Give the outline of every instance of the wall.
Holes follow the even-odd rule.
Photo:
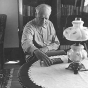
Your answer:
[[[18,11],[17,0],[0,0],[0,14],[6,14],[7,15],[7,19],[5,32],[4,45],[5,48],[10,48],[19,47],[18,31]]]

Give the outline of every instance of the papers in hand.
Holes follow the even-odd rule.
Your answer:
[[[56,60],[61,58],[61,59],[64,63],[68,63],[68,56],[66,55],[59,55],[55,56],[51,56],[48,58],[52,59],[56,59]]]

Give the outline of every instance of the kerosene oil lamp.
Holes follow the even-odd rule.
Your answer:
[[[82,65],[81,61],[88,58],[87,56],[87,52],[84,48],[84,46],[79,42],[83,42],[88,40],[88,28],[83,26],[84,22],[84,20],[83,22],[81,18],[76,18],[74,19],[76,20],[72,21],[72,25],[74,26],[66,28],[63,33],[64,37],[68,40],[74,42],[74,43],[75,44],[71,45],[71,49],[67,51],[68,58],[72,61],[67,68],[68,69],[70,69],[74,71],[74,74],[77,74],[79,70],[87,70],[83,64]]]

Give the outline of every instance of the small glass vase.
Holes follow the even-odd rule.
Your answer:
[[[79,45],[73,44],[72,46],[71,44],[71,48],[67,53],[67,54],[69,58],[72,62],[76,62],[76,63],[81,61],[87,58],[87,53],[85,49],[84,51],[84,46],[80,44]]]

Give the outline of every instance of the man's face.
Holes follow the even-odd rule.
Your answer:
[[[43,9],[43,10],[38,12],[37,14],[38,22],[39,20],[39,25],[44,26],[45,27],[48,23],[48,19],[49,21],[50,14],[49,10],[45,9]]]

